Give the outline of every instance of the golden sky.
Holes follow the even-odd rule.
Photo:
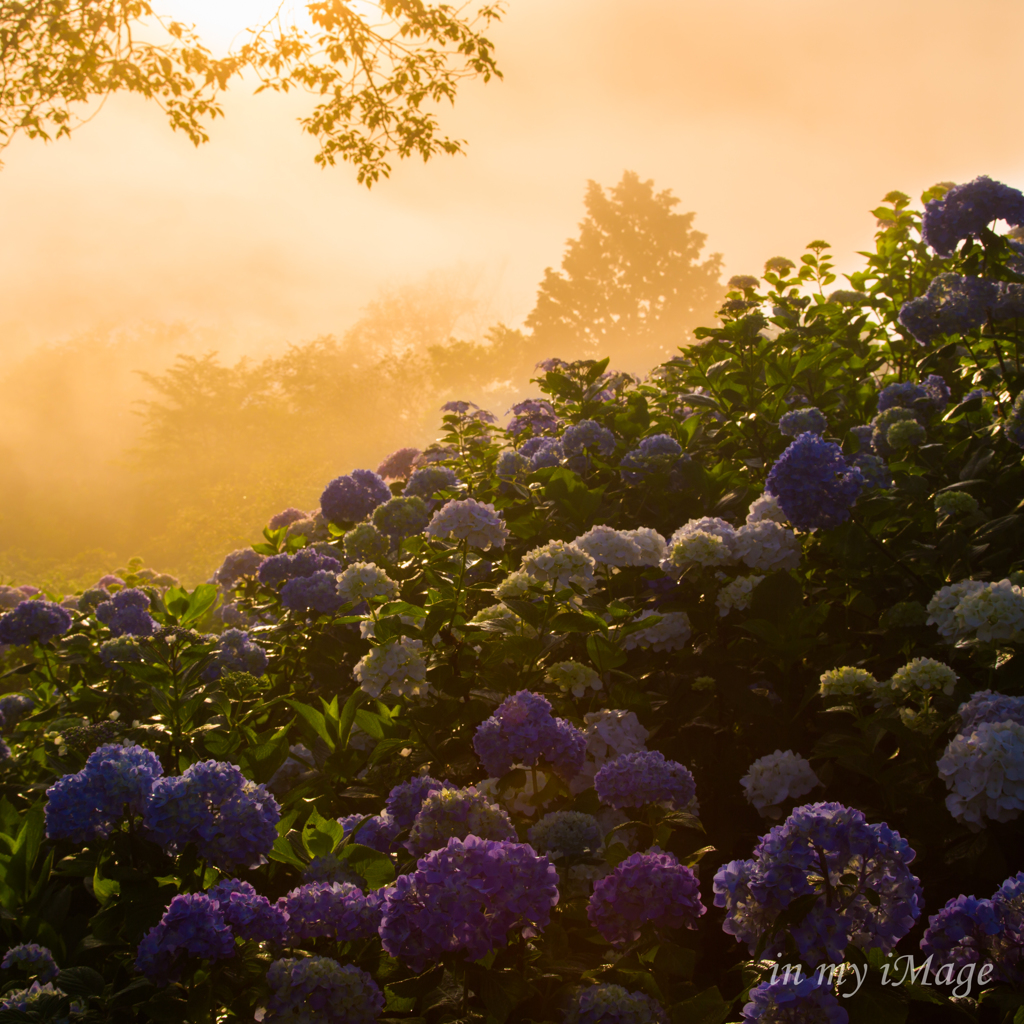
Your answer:
[[[28,344],[128,322],[183,320],[235,332],[242,348],[342,331],[381,288],[449,272],[476,281],[490,320],[519,321],[530,310],[544,267],[559,264],[565,239],[575,234],[588,177],[610,186],[629,168],[678,195],[731,273],[755,272],[773,254],[796,256],[813,237],[830,240],[844,270],[859,265],[853,251],[869,246],[874,226],[868,212],[890,188],[917,194],[937,180],[965,181],[981,173],[1024,187],[1019,56],[1024,14],[1020,0],[552,0],[511,0],[504,23],[492,32],[505,82],[466,87],[455,108],[442,114],[447,130],[468,140],[467,156],[405,163],[369,193],[346,164],[322,172],[312,162],[314,147],[294,124],[303,100],[252,95],[237,85],[208,145],[198,149],[167,128],[158,110],[135,98],[116,97],[71,140],[47,145],[22,139],[7,149],[0,180],[0,338],[9,359]],[[165,13],[195,22],[214,48],[226,48],[236,33],[275,5],[237,0],[166,0]]]

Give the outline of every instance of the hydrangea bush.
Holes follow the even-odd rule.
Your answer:
[[[727,1021],[1009,1021],[1019,1014],[1024,957],[1024,370],[1024,245],[1000,226],[1024,223],[1024,194],[982,178],[927,191],[922,212],[896,191],[878,207],[876,247],[840,290],[825,242],[731,280],[716,323],[642,380],[609,372],[606,361],[548,359],[537,367],[536,392],[499,418],[458,397],[445,405],[437,442],[384,457],[378,470],[325,468],[319,509],[284,508],[251,546],[227,553],[209,582],[190,589],[133,561],[75,596],[0,585],[0,922],[7,944],[0,966],[0,1009],[48,1021],[280,1021],[723,1024]],[[930,985],[889,985],[907,956],[932,957]]]

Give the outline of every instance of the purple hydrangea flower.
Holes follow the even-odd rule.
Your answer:
[[[790,522],[799,529],[829,528],[846,521],[851,507],[862,489],[863,478],[858,468],[847,465],[839,445],[825,441],[817,435],[809,432],[800,435],[786,449],[773,466],[767,478],[765,490],[775,496]]]
[[[230,628],[221,633],[218,639],[218,649],[214,652],[213,661],[203,672],[203,679],[214,680],[219,678],[226,672],[236,671],[245,672],[258,677],[266,672],[268,661],[266,653],[263,648],[253,642],[248,633],[235,628]]]
[[[778,429],[784,435],[795,437],[802,433],[809,432],[816,434],[823,434],[828,424],[827,419],[821,411],[815,407],[806,407],[791,410],[783,415],[779,420]]]
[[[565,454],[561,442],[553,438],[538,437],[529,439],[520,449],[520,453],[529,459],[529,469],[533,471],[543,468],[553,468],[560,464]],[[538,442],[535,446],[533,442]]]
[[[566,457],[576,457],[591,453],[597,454],[606,459],[614,452],[616,443],[614,433],[593,420],[585,419],[566,428],[562,436],[562,446]]]
[[[921,911],[921,885],[909,866],[915,856],[905,840],[885,824],[868,824],[862,812],[836,803],[813,803],[796,808],[787,820],[762,837],[750,861],[732,861],[721,868],[714,878],[715,904],[728,910],[723,929],[754,951],[761,937],[781,911],[801,896],[819,896],[804,918],[789,929],[805,962],[815,964],[825,961],[839,962],[848,943],[887,952],[912,928]],[[777,937],[763,952],[767,957],[781,953],[782,939]]]
[[[467,960],[477,960],[505,944],[508,932],[514,928],[529,936],[538,934],[549,923],[551,908],[558,902],[557,873],[546,857],[538,856],[528,845],[468,836],[465,840],[451,839],[446,848],[435,850],[419,861],[416,872],[398,877],[395,886],[386,889],[380,933],[384,950],[418,973],[446,953],[463,951]]]
[[[1024,726],[1024,697],[1007,695],[990,690],[982,690],[972,694],[970,700],[961,704],[959,708],[961,726],[960,733],[969,734],[980,724],[992,722],[1013,721]]]
[[[998,302],[999,288],[996,282],[984,279],[963,276],[952,273],[942,273],[933,279],[924,295],[906,302],[901,307],[898,320],[922,345],[942,334],[963,334],[984,322],[988,313]]]
[[[107,625],[114,637],[126,635],[149,636],[158,630],[157,623],[148,613],[150,606],[150,598],[142,589],[130,588],[115,593],[109,600],[96,605],[95,614],[97,619]]]
[[[130,814],[138,815],[143,813],[153,786],[162,774],[162,767],[155,753],[136,745],[105,744],[91,752],[82,771],[64,776],[47,790],[48,802],[44,811],[46,834],[51,839],[64,839],[81,842],[96,838],[106,838],[123,816],[126,805]]]
[[[349,475],[338,477],[330,482],[321,496],[321,509],[326,518],[337,525],[359,522],[364,519],[378,506],[391,498],[391,492],[387,485],[376,473],[366,469],[356,469]]]
[[[314,956],[301,959],[280,959],[271,964],[267,976],[270,992],[263,1024],[304,1024],[315,1020],[319,1024],[370,1024],[380,1016],[386,1004],[381,990],[369,975],[353,964],[339,965],[335,959]]]
[[[311,576],[320,571],[335,572],[341,571],[341,562],[336,558],[310,547],[306,547],[293,554],[284,553],[271,556],[262,563],[257,574],[258,581],[266,586],[277,587],[289,580]]]
[[[430,793],[445,788],[455,788],[447,781],[441,782],[428,775],[415,776],[408,782],[399,784],[392,788],[385,803],[386,809],[399,830],[410,827],[422,806],[423,802]]]
[[[20,968],[28,974],[36,976],[39,981],[44,984],[56,978],[60,972],[51,952],[48,948],[32,943],[13,946],[6,952],[0,965],[2,969]]]
[[[812,974],[796,983],[784,978],[771,982],[764,982],[751,989],[749,994],[750,1000],[743,1008],[743,1021],[752,1024],[759,1022],[766,1024],[787,1021],[799,1022],[803,1024],[848,1024],[849,1015],[826,985],[819,985],[817,976]]]
[[[973,181],[953,187],[941,199],[933,199],[926,204],[922,224],[922,238],[938,255],[946,257],[952,255],[958,243],[967,237],[976,237],[994,220],[1003,220],[1012,226],[1024,225],[1024,194],[1019,190],[981,175]]]
[[[642,439],[637,448],[626,453],[619,462],[623,478],[627,483],[636,484],[641,483],[649,474],[669,472],[678,465],[680,461],[689,461],[689,456],[683,454],[681,446],[671,436],[664,434],[657,434]]]
[[[506,429],[514,438],[528,430],[534,435],[553,433],[557,430],[560,422],[554,409],[548,401],[537,399],[528,399],[513,405],[509,411],[513,417]]]
[[[919,400],[929,400],[930,396],[927,390],[921,385],[909,381],[889,384],[880,391],[877,402],[878,413],[893,407],[913,409]]]
[[[851,460],[851,464],[859,470],[863,478],[863,486],[865,490],[878,488],[887,489],[893,486],[892,476],[888,464],[880,457],[866,453],[859,453]]]
[[[565,1024],[667,1024],[668,1018],[660,1004],[654,999],[642,992],[631,992],[616,984],[596,984],[582,990],[565,1017]]]
[[[613,808],[638,807],[655,803],[670,802],[678,810],[685,808],[695,797],[695,781],[689,770],[677,762],[668,760],[658,751],[640,751],[621,755],[605,763],[597,772],[594,779],[594,785],[601,802]]]
[[[553,717],[550,702],[540,694],[522,690],[502,702],[491,717],[479,725],[472,744],[489,776],[501,777],[517,764],[533,767],[543,758],[564,778],[571,779],[581,770],[585,756],[586,742],[582,733],[569,723]]]
[[[0,644],[22,645],[34,642],[44,643],[68,631],[72,622],[72,618],[68,611],[54,602],[32,600],[20,602],[13,610],[0,616]]]
[[[679,863],[675,855],[654,850],[646,853],[635,853],[618,864],[612,873],[596,883],[588,905],[588,919],[607,940],[615,945],[623,945],[639,938],[643,924],[649,923],[658,929],[695,928],[697,920],[707,911],[701,902],[699,882],[691,869]]]
[[[280,906],[271,904],[266,897],[258,895],[251,884],[237,879],[219,881],[207,891],[207,896],[217,901],[226,922],[238,936],[246,940],[265,941],[283,944],[287,934],[287,921]]]
[[[268,526],[271,531],[275,531],[289,526],[293,523],[308,518],[308,513],[293,507],[289,507],[273,516],[269,521]]]
[[[287,920],[289,941],[293,946],[321,937],[326,937],[338,942],[368,938],[376,935],[381,919],[381,892],[364,893],[357,886],[347,883],[313,882],[296,887],[277,903]]]
[[[280,818],[280,807],[265,787],[246,779],[238,768],[230,764],[209,760],[192,764],[182,775],[158,779],[154,784],[145,810],[144,823],[161,845],[178,850],[191,842],[196,844],[199,854],[217,865],[257,866],[264,862],[277,836],[276,825]]]
[[[178,895],[172,899],[159,923],[151,929],[139,944],[135,965],[137,970],[158,985],[165,986],[180,976],[189,957],[207,960],[218,960],[233,957],[235,948],[234,937],[221,912],[219,903],[204,893]]]
[[[427,795],[415,819],[405,846],[411,854],[418,857],[445,846],[451,838],[463,839],[470,835],[489,840],[515,840],[516,831],[507,813],[474,787],[463,789],[447,788],[433,791]]]
[[[387,811],[386,811],[378,815],[368,816],[357,813],[338,819],[343,829],[343,836],[355,832],[353,841],[382,853],[391,853],[393,841],[401,828]]]
[[[398,480],[407,478],[413,470],[416,458],[421,454],[419,449],[408,447],[404,447],[390,454],[378,467],[376,472],[383,480]]]
[[[415,470],[409,478],[402,492],[403,496],[417,496],[427,500],[432,499],[438,491],[454,490],[460,487],[461,483],[453,470],[447,467],[428,465]]]
[[[530,462],[519,452],[512,450],[507,450],[502,452],[498,458],[495,468],[495,475],[501,483],[500,488],[504,493],[512,493],[512,489],[506,485],[517,483],[523,483],[531,468]]]
[[[337,585],[338,576],[336,572],[321,570],[310,575],[291,579],[281,588],[281,599],[283,607],[298,611],[314,611],[320,614],[332,614],[345,603],[342,597],[338,594]]]
[[[34,699],[27,694],[19,693],[13,693],[0,697],[0,727],[11,729],[23,715],[33,710],[36,705]]]
[[[226,589],[230,589],[243,577],[255,575],[265,557],[250,548],[242,548],[234,551],[227,555],[219,569],[214,574],[213,581]]]

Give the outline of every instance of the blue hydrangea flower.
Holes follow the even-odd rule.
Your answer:
[[[36,705],[34,700],[31,696],[21,693],[14,693],[0,697],[0,726],[6,729],[12,728],[23,715],[33,710]]]
[[[368,974],[352,964],[340,965],[335,959],[314,956],[301,959],[280,959],[271,964],[267,976],[270,992],[263,1024],[370,1024],[380,1016],[385,1004],[384,996],[378,986]]]
[[[538,856],[530,846],[513,842],[484,840],[472,835],[463,840],[452,838],[446,848],[435,850],[419,861],[416,872],[400,876],[385,894],[380,934],[384,950],[418,973],[447,953],[462,951],[468,961],[477,960],[505,944],[508,933],[513,927],[529,937],[538,934],[549,923],[551,908],[558,902],[557,873],[546,857]]]
[[[219,569],[214,574],[213,581],[226,589],[231,589],[243,577],[255,575],[265,557],[250,548],[242,548],[234,551],[227,555]]]
[[[861,811],[835,803],[813,803],[796,808],[787,820],[762,837],[750,861],[732,861],[721,868],[714,878],[715,905],[727,908],[724,930],[746,944],[752,953],[777,915],[799,897],[815,894],[819,897],[802,920],[789,929],[805,963],[839,962],[848,943],[887,952],[912,928],[921,911],[921,885],[909,867],[915,856],[904,838],[884,824],[869,824]],[[776,938],[763,952],[770,957],[782,952],[782,938]],[[827,867],[828,879],[821,872]]]
[[[826,985],[819,985],[817,974],[812,974],[796,983],[785,978],[761,983],[750,990],[749,995],[750,1000],[743,1008],[743,1021],[749,1023],[776,1024],[776,1022],[792,1021],[801,1024],[848,1024],[849,1015]]]
[[[620,946],[639,939],[643,925],[648,922],[658,929],[695,928],[697,920],[707,911],[701,901],[699,881],[691,869],[679,863],[676,856],[656,850],[645,853],[635,853],[618,864],[611,874],[596,882],[588,906],[588,919],[610,943]]]
[[[114,637],[125,635],[150,636],[158,629],[156,621],[147,613],[150,607],[150,598],[143,590],[136,588],[128,588],[115,594],[107,601],[100,603],[95,610],[96,619],[107,625]]]
[[[524,690],[504,700],[491,717],[479,725],[472,744],[489,776],[500,777],[504,775],[517,763],[532,768],[543,758],[564,778],[571,779],[581,770],[585,756],[586,741],[582,733],[569,723],[553,717],[550,702],[541,695]]]
[[[281,588],[281,599],[283,607],[298,611],[314,611],[320,614],[332,614],[345,603],[337,590],[338,572],[322,570],[311,575],[291,579]]]
[[[276,588],[289,580],[311,576],[320,571],[336,573],[341,570],[341,562],[337,559],[310,547],[306,547],[293,554],[282,553],[267,558],[260,566],[257,577],[262,584]]]
[[[509,485],[518,483],[522,485],[531,469],[530,463],[521,453],[511,450],[505,450],[498,458],[495,469],[495,475],[501,483],[500,488],[503,493],[513,493],[513,489]]]
[[[683,463],[691,461],[689,455],[683,454],[681,446],[671,436],[664,434],[657,434],[642,439],[637,448],[626,453],[619,462],[623,478],[627,483],[636,484],[643,482],[652,473],[671,473]]]
[[[828,424],[827,419],[821,411],[815,407],[805,407],[788,411],[780,418],[778,427],[781,434],[793,437],[806,432],[818,434],[823,434]]]
[[[209,760],[192,764],[182,775],[158,779],[154,784],[145,810],[144,823],[160,845],[178,850],[191,842],[196,844],[199,854],[218,866],[234,865],[257,866],[264,862],[277,836],[276,825],[280,818],[280,807],[265,787],[246,779],[238,768],[230,764]]]
[[[287,935],[287,921],[279,905],[271,904],[266,897],[258,895],[251,884],[237,879],[219,881],[207,891],[207,896],[218,903],[222,915],[235,934],[246,940],[265,941],[283,944]]]
[[[598,455],[606,459],[614,452],[616,443],[614,433],[593,420],[585,419],[566,428],[561,439],[563,450],[567,458],[581,456],[589,453]]]
[[[387,485],[376,473],[366,469],[356,469],[351,474],[336,478],[327,485],[321,497],[322,514],[331,522],[339,526],[364,520],[377,506],[391,499],[391,492]]]
[[[898,320],[922,345],[943,334],[963,334],[984,322],[989,310],[997,303],[999,296],[998,283],[988,280],[943,272],[933,279],[924,295],[906,302],[901,307]]]
[[[866,453],[859,453],[851,460],[851,464],[859,470],[863,478],[863,486],[865,490],[878,488],[887,490],[893,486],[893,480],[888,464],[880,457]]]
[[[111,594],[107,589],[102,587],[93,587],[85,590],[78,600],[78,610],[83,613],[87,614],[94,611],[99,604],[110,599]]]
[[[308,513],[293,507],[289,507],[273,516],[269,521],[268,526],[271,531],[275,531],[289,526],[293,523],[308,518]]]
[[[41,984],[35,980],[30,987],[26,989],[9,991],[6,995],[0,998],[0,1011],[10,1010],[33,1015],[16,1018],[27,1020],[45,1020],[57,1024],[67,1024],[70,1018],[53,1016],[52,1005],[54,999],[60,1000],[66,994],[51,983]],[[68,1009],[77,1014],[86,1012],[82,1001],[72,1000]],[[41,1015],[45,1006],[46,1016]]]
[[[26,973],[35,976],[40,982],[44,984],[56,978],[60,972],[51,952],[48,948],[32,943],[13,946],[7,951],[0,963],[0,968],[7,969],[17,967]]]
[[[847,465],[839,445],[825,441],[817,435],[809,432],[798,436],[786,449],[773,466],[767,478],[765,490],[775,496],[790,522],[799,529],[830,528],[849,519],[849,511],[863,487],[863,478],[858,468]]]
[[[529,467],[532,472],[542,468],[553,468],[560,464],[565,455],[562,444],[558,439],[543,437],[536,437],[528,440],[522,447],[520,451],[523,456],[529,459]]]
[[[408,447],[404,447],[390,454],[378,467],[376,472],[383,480],[399,480],[407,478],[413,470],[416,458],[421,454],[419,449]]]
[[[178,895],[172,899],[160,922],[149,931],[139,944],[135,965],[137,970],[158,985],[163,986],[180,977],[190,957],[213,961],[233,957],[235,949],[234,936],[221,911],[219,903],[204,893]]]
[[[513,405],[509,411],[514,416],[506,428],[510,436],[517,437],[528,430],[534,435],[555,433],[560,423],[554,409],[548,401],[537,399],[528,399]]]
[[[423,499],[416,495],[405,495],[394,497],[377,507],[373,512],[372,523],[382,533],[389,537],[393,545],[399,544],[404,538],[422,533],[430,520],[430,514]]]
[[[921,385],[909,381],[892,383],[883,388],[879,393],[877,403],[878,413],[893,407],[901,407],[914,410],[916,403],[920,400],[926,400],[930,398],[928,391]]]
[[[849,432],[857,438],[859,446],[858,453],[869,453],[872,449],[872,440],[874,431],[874,427],[870,424],[863,424],[852,427]]]
[[[413,472],[409,478],[402,492],[403,496],[417,496],[427,500],[432,499],[437,492],[459,489],[461,483],[454,471],[447,467],[430,465],[421,467]]]
[[[268,665],[267,653],[250,638],[249,634],[236,628],[230,628],[221,633],[218,639],[218,649],[214,652],[212,664],[203,671],[203,678],[209,680],[217,679],[226,672],[237,671],[245,672],[258,677],[265,673]]]
[[[58,604],[47,601],[32,600],[21,602],[12,610],[0,616],[0,644],[22,645],[34,642],[45,643],[66,632],[71,626],[72,618],[68,611]]]
[[[1024,726],[1024,696],[1010,696],[990,690],[975,691],[968,701],[959,705],[959,714],[961,722],[960,732],[968,734],[981,724],[991,722],[1013,721]]]
[[[143,814],[153,786],[162,774],[162,767],[155,753],[136,745],[104,744],[90,754],[82,771],[62,777],[47,790],[48,802],[44,811],[46,833],[49,838],[82,842],[95,838],[106,838],[121,819],[127,806],[130,814]]]
[[[685,808],[695,797],[695,784],[692,774],[680,763],[666,759],[660,751],[639,751],[621,755],[605,763],[595,774],[594,785],[601,802],[614,808],[639,807],[655,803],[669,802],[678,810]]]
[[[296,945],[322,937],[341,942],[375,936],[381,920],[381,894],[377,892],[363,893],[361,889],[351,883],[337,883],[315,882],[302,885],[294,889],[277,904],[287,920],[289,944]]]
[[[530,844],[540,853],[549,853],[556,857],[562,856],[576,858],[596,855],[603,845],[603,833],[597,819],[590,814],[574,811],[555,811],[544,815],[536,824],[530,827],[528,837]]]
[[[415,776],[408,782],[399,784],[392,788],[384,805],[399,829],[404,829],[411,826],[424,801],[430,793],[445,788],[454,788],[447,780],[442,782],[428,775]]]
[[[642,992],[631,992],[621,986],[613,984],[597,984],[584,989],[578,994],[565,1018],[565,1024],[667,1024],[668,1018],[660,1004],[654,999]]]
[[[343,836],[355,832],[354,842],[383,853],[391,852],[393,841],[401,828],[386,810],[381,814],[370,816],[355,814],[338,819],[343,829]]]
[[[926,204],[922,224],[922,238],[939,256],[951,256],[962,239],[979,236],[983,229],[996,220],[1003,220],[1012,226],[1024,225],[1024,192],[981,175],[973,181],[953,187],[941,199],[933,199]]]

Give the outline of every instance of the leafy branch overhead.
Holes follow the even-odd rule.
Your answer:
[[[464,79],[501,77],[486,29],[502,15],[502,3],[455,6],[412,0],[382,0],[372,17],[345,0],[317,0],[306,5],[311,27],[283,24],[279,17],[250,31],[248,41],[222,59],[214,57],[190,26],[157,14],[146,0],[37,0],[0,6],[0,150],[21,134],[46,140],[67,136],[96,113],[90,106],[117,92],[133,92],[159,104],[174,129],[183,131],[196,146],[209,140],[207,124],[224,113],[219,100],[233,78],[253,73],[258,82],[255,92],[305,90],[314,98],[313,112],[299,119],[303,129],[318,141],[317,163],[326,167],[341,159],[355,165],[359,182],[368,186],[391,173],[390,158],[462,153],[465,142],[442,133],[434,106],[445,100],[452,104]],[[159,42],[141,38],[151,33]]]

